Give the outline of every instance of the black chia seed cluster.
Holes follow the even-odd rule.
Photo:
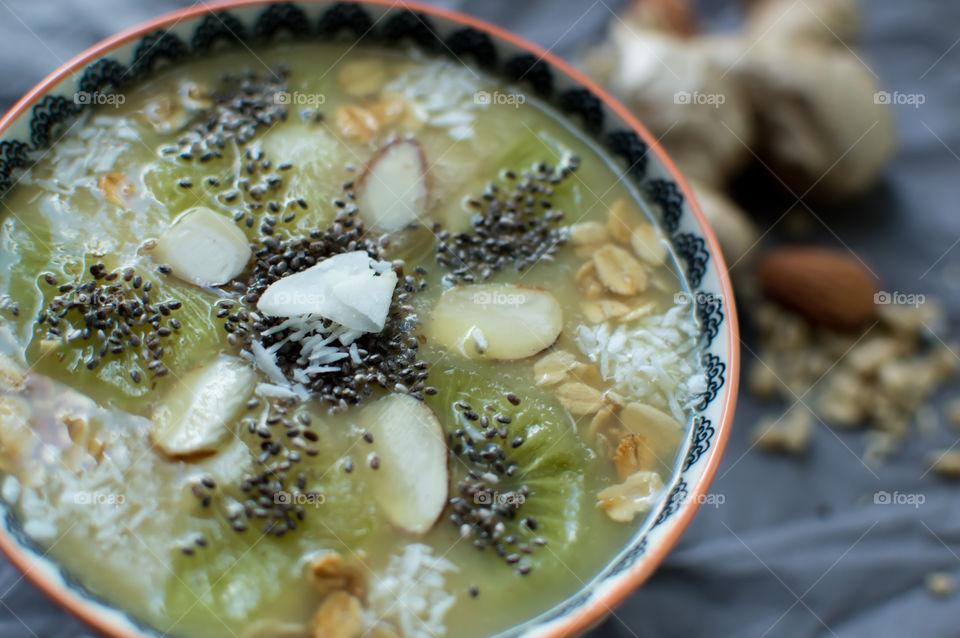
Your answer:
[[[568,240],[568,232],[558,224],[566,217],[563,211],[554,208],[550,198],[554,195],[556,187],[568,179],[579,166],[579,157],[567,155],[556,168],[542,162],[519,174],[509,169],[502,173],[502,186],[490,181],[481,197],[468,198],[467,205],[476,211],[472,218],[472,230],[453,234],[438,225],[433,228],[437,236],[436,261],[452,271],[443,277],[447,283],[469,283],[490,278],[494,273],[512,265],[518,271],[523,271],[542,260],[551,260],[558,248]]]
[[[524,439],[519,436],[510,438],[508,426],[514,418],[501,412],[491,415],[476,411],[468,402],[460,401],[455,404],[460,422],[479,428],[483,438],[475,440],[465,427],[460,427],[448,435],[448,444],[452,452],[469,466],[466,477],[456,483],[457,494],[448,501],[452,511],[448,519],[459,529],[462,536],[472,538],[473,545],[480,551],[489,547],[509,565],[515,565],[518,574],[527,575],[532,568],[525,556],[533,553],[535,546],[546,546],[547,540],[537,535],[528,544],[515,533],[511,533],[508,526],[516,526],[532,532],[539,528],[539,522],[531,517],[521,518],[521,511],[530,493],[528,486],[522,484],[514,489],[504,489],[500,482],[517,476],[522,468],[508,459],[508,449],[515,449],[523,445]],[[519,405],[520,399],[511,393],[507,398],[512,405]]]
[[[259,471],[243,477],[238,486],[242,496],[240,500],[229,497],[217,500],[223,515],[233,532],[242,533],[257,526],[262,533],[279,537],[296,530],[307,514],[306,504],[322,502],[320,493],[307,489],[308,477],[304,471],[297,470],[296,465],[320,453],[317,447],[320,438],[308,413],[297,409],[300,403],[296,398],[270,399],[251,398],[246,405],[247,415],[240,420],[240,434],[248,439]],[[204,477],[191,485],[191,491],[203,508],[211,507],[214,497],[222,496],[211,478]],[[191,555],[196,548],[187,546],[184,553]]]
[[[213,106],[204,112],[205,119],[179,139],[177,145],[164,147],[161,152],[166,155],[176,155],[184,161],[196,160],[202,163],[223,157],[223,149],[232,141],[242,145],[252,140],[260,127],[267,126],[287,118],[287,109],[276,96],[288,90],[285,80],[290,70],[284,66],[277,66],[264,78],[249,70],[239,75],[226,75],[222,77],[220,87],[212,93]]]
[[[181,302],[177,300],[155,302],[151,297],[153,282],[147,281],[131,267],[108,272],[103,263],[96,263],[88,269],[93,279],[72,283],[60,283],[52,273],[43,274],[41,280],[56,289],[57,293],[37,318],[37,327],[46,329],[47,339],[63,339],[68,343],[79,342],[85,367],[94,371],[108,357],[121,357],[130,352],[137,353],[143,362],[143,368],[155,377],[165,376],[169,371],[162,361],[169,338],[181,327],[180,321],[170,315],[181,308]],[[141,367],[135,364],[129,372],[132,381],[139,384],[142,379]]]
[[[374,387],[409,394],[420,400],[428,389],[425,385],[428,364],[418,358],[420,340],[417,335],[419,320],[409,301],[412,295],[424,289],[426,284],[418,274],[405,275],[403,262],[393,262],[399,279],[384,328],[380,333],[366,333],[355,340],[359,362],[349,356],[335,363],[340,370],[313,374],[305,387],[331,406],[334,411],[342,410],[370,395]],[[249,308],[254,306],[267,287],[285,276],[308,269],[324,259],[346,252],[363,251],[375,259],[384,259],[384,243],[365,234],[362,222],[354,216],[355,210],[342,210],[328,229],[312,231],[308,237],[297,237],[284,240],[271,236],[263,238],[255,253],[252,271],[241,285],[245,290],[241,301]],[[229,340],[247,349],[255,339],[266,348],[286,338],[291,330],[285,330],[266,336],[263,332],[282,323],[283,319],[263,317],[252,310],[231,311],[222,314]],[[276,352],[277,364],[291,382],[295,382],[294,372],[301,366],[302,353],[298,342],[289,341]],[[330,328],[334,325],[327,321],[323,328]],[[344,352],[349,352],[349,347],[340,345]]]

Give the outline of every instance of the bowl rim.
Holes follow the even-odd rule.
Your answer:
[[[552,52],[503,27],[463,12],[414,0],[345,0],[352,4],[408,9],[477,29],[534,55],[593,93],[647,144],[649,150],[679,187],[693,214],[707,244],[726,304],[727,376],[720,420],[715,426],[715,439],[706,456],[706,465],[675,514],[675,522],[660,542],[650,547],[644,558],[626,570],[614,587],[597,594],[585,605],[538,635],[544,638],[559,638],[579,635],[601,621],[648,579],[677,543],[703,502],[719,468],[730,435],[737,401],[740,369],[739,326],[731,279],[716,236],[684,176],[654,136],[628,109],[594,81]],[[148,34],[193,18],[240,7],[277,4],[285,0],[217,0],[166,13],[135,25],[100,41],[60,66],[28,91],[0,120],[0,136],[51,89],[115,49]],[[59,606],[100,632],[112,638],[142,638],[142,634],[107,616],[65,583],[56,581],[37,567],[46,555],[35,556],[16,541],[5,527],[0,532],[0,550],[21,573]],[[334,0],[296,0],[308,4],[332,4]]]

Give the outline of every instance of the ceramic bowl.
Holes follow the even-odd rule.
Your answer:
[[[500,635],[550,637],[578,635],[597,623],[651,575],[679,538],[708,494],[728,437],[737,396],[739,339],[731,286],[717,241],[676,167],[647,130],[624,107],[569,64],[507,30],[466,15],[426,5],[388,1],[279,3],[239,0],[199,5],[155,19],[101,42],[47,77],[24,97],[0,121],[0,195],[16,183],[20,171],[54,144],[63,130],[87,105],[74,100],[75,95],[107,92],[150,75],[157,67],[205,53],[215,47],[270,41],[277,37],[363,40],[385,44],[410,42],[439,55],[451,56],[531,92],[572,118],[589,136],[621,162],[625,177],[646,193],[685,270],[702,327],[702,363],[709,383],[695,407],[691,428],[665,495],[645,524],[611,562],[577,593],[557,606]],[[54,563],[25,534],[5,504],[6,515],[0,534],[0,549],[31,580],[59,604],[108,636],[128,638],[158,634],[93,596]]]

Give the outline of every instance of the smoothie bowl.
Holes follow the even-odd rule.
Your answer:
[[[0,495],[6,515],[0,545],[10,559],[56,601],[110,636],[375,637],[575,636],[596,622],[650,575],[704,501],[727,438],[736,395],[738,337],[730,286],[715,240],[675,169],[646,131],[597,87],[551,55],[491,25],[433,7],[382,3],[233,3],[169,15],[103,43],[46,80],[0,121]]]

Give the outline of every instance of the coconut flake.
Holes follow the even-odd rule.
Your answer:
[[[616,325],[609,322],[578,326],[575,336],[579,349],[597,365],[604,379],[612,381],[619,392],[670,413],[681,422],[686,422],[685,410],[695,403],[706,387],[706,379],[699,363],[700,346],[699,341],[700,328],[687,305],[676,305],[661,315],[649,315],[625,324]]]
[[[309,315],[317,315],[332,320],[350,331],[367,332],[378,332],[383,329],[397,280],[396,273],[383,267],[383,263],[374,261],[364,251],[356,251],[331,257],[305,270],[283,278],[272,284],[263,292],[257,306],[262,313],[269,316],[294,318]]]

